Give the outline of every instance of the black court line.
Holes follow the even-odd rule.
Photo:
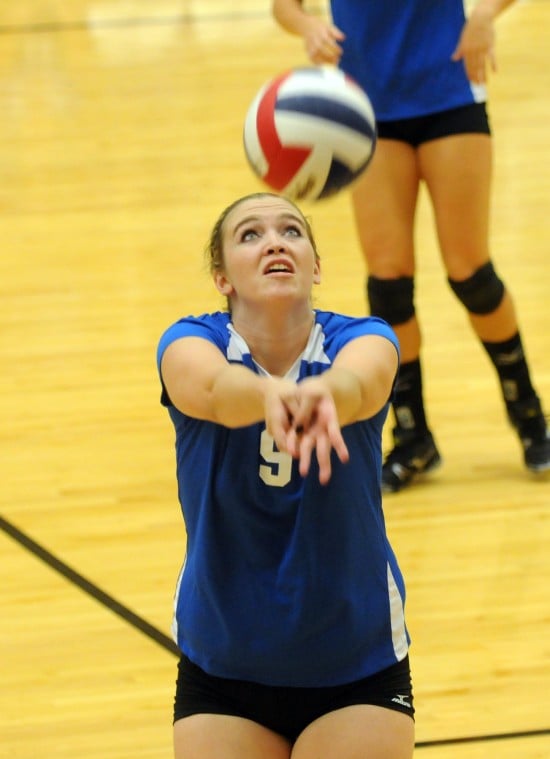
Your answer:
[[[550,728],[548,729],[539,729],[496,734],[490,734],[475,736],[468,736],[456,738],[437,739],[417,742],[414,747],[417,749],[439,747],[450,745],[454,745],[478,743],[530,738],[535,737],[550,736]]]
[[[0,516],[0,529],[50,567],[111,611],[172,654],[179,656],[179,650],[173,640],[77,572],[27,535],[18,528]],[[528,731],[439,739],[417,742],[414,748],[419,749],[452,745],[478,743],[544,736],[550,736],[550,729],[538,729]]]
[[[20,530],[0,516],[0,528],[8,535],[42,561],[122,619],[173,654],[179,656],[179,651],[173,640],[90,581],[59,559]]]

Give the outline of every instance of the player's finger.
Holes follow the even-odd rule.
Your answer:
[[[325,435],[321,435],[317,440],[316,449],[316,453],[319,469],[319,480],[321,484],[326,484],[330,479],[332,473],[331,466],[331,453],[332,447],[329,440]]]
[[[313,438],[308,434],[303,434],[299,441],[299,471],[301,476],[305,477],[309,471],[311,463],[311,457],[314,445]]]
[[[349,462],[349,451],[342,435],[340,427],[336,424],[330,426],[328,431],[330,442],[336,453],[339,459],[343,463]]]

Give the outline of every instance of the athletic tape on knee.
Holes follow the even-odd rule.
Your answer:
[[[414,302],[414,281],[412,277],[402,277],[394,279],[385,279],[369,276],[367,282],[367,293],[371,315],[380,317],[393,326],[404,323],[413,317],[415,313]]]
[[[479,315],[489,314],[499,306],[504,295],[504,285],[494,270],[492,263],[489,262],[482,266],[468,279],[459,281],[448,279],[450,287],[469,312]]]

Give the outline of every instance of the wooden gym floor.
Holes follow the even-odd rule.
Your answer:
[[[172,432],[160,398],[155,366],[156,341],[165,327],[182,315],[221,307],[202,265],[202,251],[216,214],[235,197],[260,187],[245,163],[241,140],[242,117],[254,92],[270,75],[306,61],[301,42],[282,33],[270,18],[268,0],[19,0],[0,7],[0,418],[0,645],[2,653],[0,700],[0,758],[164,759],[171,756],[171,713],[176,657],[169,636],[173,590],[186,541],[176,499]],[[426,393],[430,418],[446,461],[444,468],[406,493],[385,499],[388,528],[406,576],[417,711],[417,755],[427,759],[548,758],[550,754],[550,539],[550,480],[536,480],[523,470],[518,442],[506,423],[494,375],[445,282],[424,197],[418,214],[418,307],[424,328]],[[492,78],[490,111],[495,134],[496,157],[492,243],[494,259],[514,295],[537,388],[550,410],[550,198],[549,131],[550,112],[549,1],[523,0],[498,22],[499,73]],[[324,281],[318,292],[318,306],[364,314],[363,269],[346,194],[309,209],[323,259]]]

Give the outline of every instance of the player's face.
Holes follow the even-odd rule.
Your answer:
[[[252,297],[262,298],[288,295],[309,299],[312,285],[320,282],[319,263],[304,219],[299,211],[282,197],[248,198],[231,211],[225,220],[223,230],[223,248],[224,270],[215,274],[216,284],[221,293],[229,297]]]

